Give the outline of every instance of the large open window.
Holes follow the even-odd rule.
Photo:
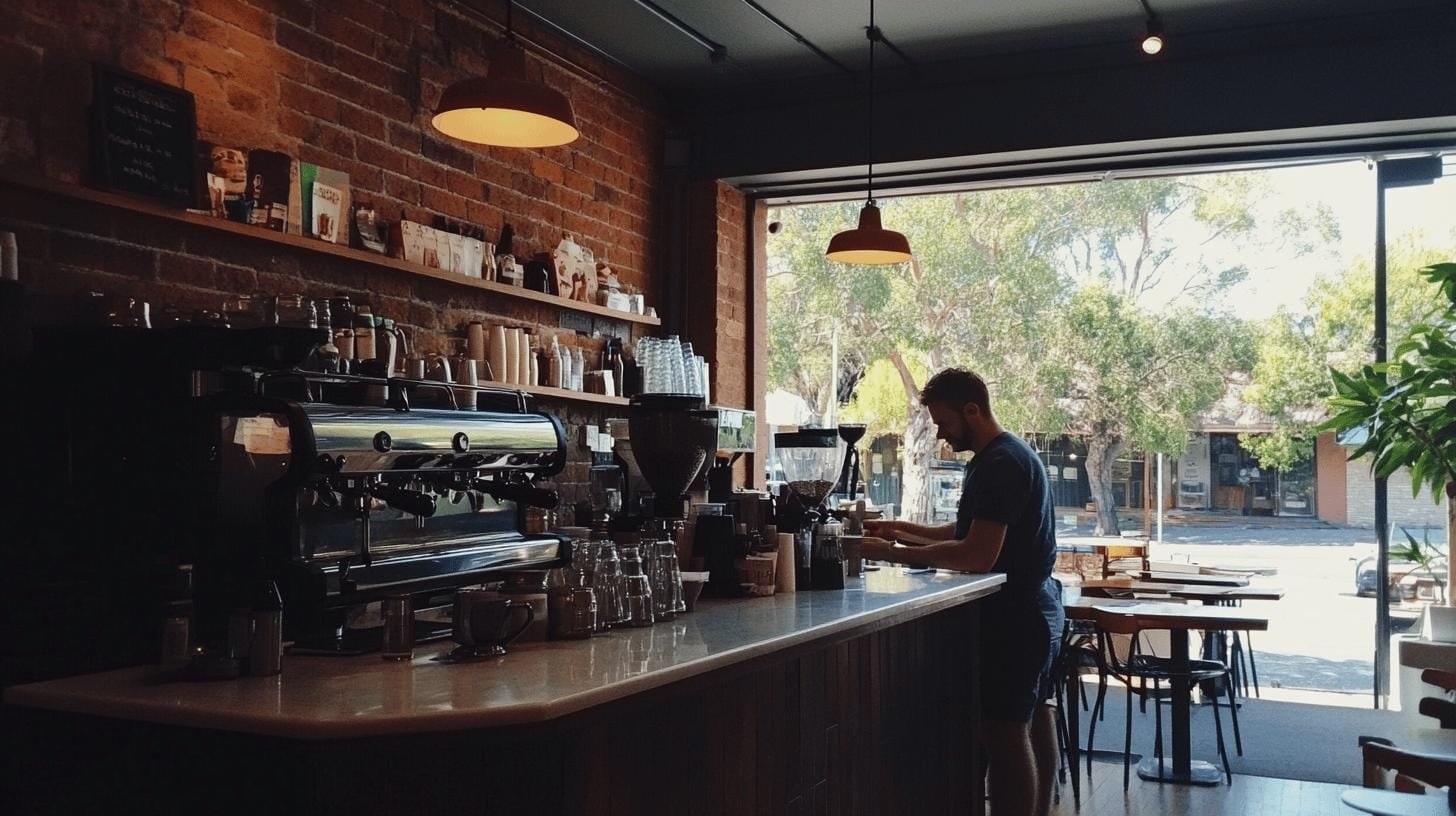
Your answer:
[[[1367,462],[1346,462],[1350,442],[1319,431],[1331,390],[1330,369],[1354,370],[1374,360],[1377,172],[1369,159],[1349,159],[1253,168],[905,196],[881,202],[886,226],[907,233],[917,260],[900,267],[846,267],[822,258],[829,236],[853,223],[859,201],[776,205],[768,216],[779,227],[768,239],[769,404],[794,404],[800,420],[828,415],[869,424],[871,498],[903,517],[944,521],[953,511],[954,464],[914,396],[931,372],[949,366],[971,367],[991,381],[993,408],[1004,426],[1028,439],[1042,455],[1058,509],[1059,535],[1153,533],[1152,557],[1271,565],[1288,593],[1259,644],[1259,676],[1266,686],[1348,696],[1347,704],[1369,704],[1378,641],[1410,624],[1424,599],[1395,592],[1387,625],[1360,588],[1364,565],[1378,565],[1377,497]],[[1387,228],[1390,334],[1411,325],[1421,304],[1420,265],[1456,257],[1451,180],[1391,194]],[[1390,491],[1391,522],[1439,536],[1443,510],[1427,497],[1413,501],[1396,476]]]

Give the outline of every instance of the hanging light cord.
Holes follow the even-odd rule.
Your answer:
[[[875,23],[875,0],[870,0],[870,23],[866,33],[870,43],[869,66],[869,111],[867,173],[867,203],[871,205],[875,203],[873,195],[873,181],[875,118],[874,108],[875,104],[875,44],[878,33]]]
[[[512,17],[514,4],[514,0],[507,0],[506,5],[506,29],[505,36],[508,41],[514,41],[514,35]]]

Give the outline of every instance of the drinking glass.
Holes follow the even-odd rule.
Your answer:
[[[654,605],[650,581],[647,575],[638,574],[626,576],[624,589],[626,614],[625,624],[632,627],[649,627],[655,622]]]
[[[693,348],[690,342],[681,343],[681,353],[684,375],[683,393],[701,396],[701,387],[699,381],[698,372],[695,363],[696,357],[693,352]]]
[[[599,630],[624,623],[627,619],[627,611],[623,591],[624,579],[619,558],[614,544],[610,541],[597,541],[598,551],[592,586],[597,602],[597,625]]]

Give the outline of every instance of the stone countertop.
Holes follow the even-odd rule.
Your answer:
[[[844,591],[803,592],[734,600],[700,600],[695,611],[648,628],[615,630],[589,639],[515,645],[505,657],[468,664],[447,664],[437,660],[453,643],[439,642],[416,647],[413,661],[392,663],[373,655],[352,657],[286,656],[281,676],[209,682],[165,681],[156,667],[137,667],[12,687],[3,694],[7,704],[123,719],[303,739],[327,739],[495,727],[542,722],[840,633],[890,626],[990,595],[1005,581],[1001,574],[910,573],[889,565],[863,579],[850,579]]]

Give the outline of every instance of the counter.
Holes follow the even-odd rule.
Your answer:
[[[250,795],[320,812],[423,812],[454,805],[481,787],[495,791],[492,807],[473,812],[611,813],[691,813],[696,790],[736,805],[713,813],[773,812],[812,805],[813,812],[893,812],[918,801],[920,811],[954,804],[960,813],[979,800],[979,782],[943,771],[973,760],[977,693],[973,679],[977,600],[998,590],[1004,576],[912,573],[889,566],[839,590],[699,603],[697,611],[646,629],[618,630],[583,641],[519,645],[501,659],[450,665],[437,659],[451,644],[425,645],[411,663],[388,663],[376,657],[286,657],[282,676],[207,683],[162,682],[154,668],[135,668],[12,687],[4,695],[13,738],[23,742],[27,759],[9,768],[6,786],[46,801],[60,795],[71,810],[113,797],[117,788],[162,786],[166,796],[206,809],[244,810]],[[216,767],[239,765],[267,791],[232,791],[220,800]],[[659,770],[662,782],[624,790],[624,779]],[[517,804],[500,809],[501,795]]]

